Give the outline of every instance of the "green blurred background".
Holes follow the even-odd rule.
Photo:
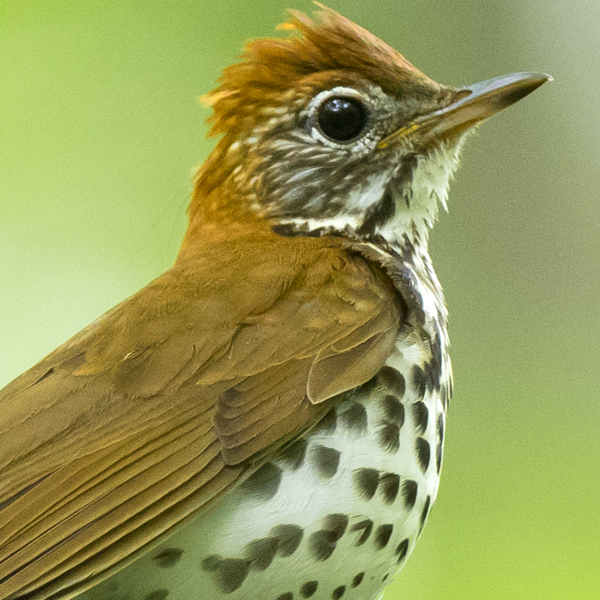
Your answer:
[[[596,0],[403,0],[330,0],[330,5],[395,46],[433,78],[458,86],[513,71],[549,71],[557,80],[483,126],[465,147],[462,170],[452,188],[449,216],[444,214],[432,237],[432,254],[450,306],[456,393],[450,411],[444,472],[438,500],[417,551],[385,595],[385,599],[600,599],[600,434],[599,352],[600,236],[600,3]],[[183,232],[192,169],[206,157],[214,143],[203,140],[208,110],[198,105],[197,96],[210,90],[221,69],[233,61],[247,38],[271,35],[288,5],[310,12],[308,0],[265,0],[257,2],[166,0],[0,0],[0,386],[6,383],[95,318],[171,265]]]

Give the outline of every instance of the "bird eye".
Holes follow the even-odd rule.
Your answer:
[[[332,97],[323,102],[318,111],[318,124],[323,134],[332,140],[338,142],[346,142],[354,139],[362,132],[365,127],[367,119],[366,111],[362,103],[358,100],[354,98],[344,97]]]

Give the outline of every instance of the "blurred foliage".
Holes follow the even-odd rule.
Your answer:
[[[555,0],[403,0],[332,0],[330,5],[383,38],[431,76],[446,83],[462,85],[511,71],[543,70],[557,80],[485,125],[465,149],[463,165],[451,192],[450,216],[444,215],[432,238],[432,254],[450,306],[456,393],[450,411],[444,472],[438,500],[422,539],[408,565],[386,593],[385,599],[584,599],[600,597],[600,412],[599,401],[600,179],[600,2]],[[285,0],[266,0],[251,3],[172,0],[1,0],[0,19],[0,384],[5,384],[83,326],[167,268],[174,258],[183,230],[192,168],[206,158],[213,142],[204,140],[207,112],[195,99],[212,87],[221,69],[234,60],[246,38],[273,34],[274,25],[284,18]],[[310,2],[298,0],[293,7],[310,11]]]

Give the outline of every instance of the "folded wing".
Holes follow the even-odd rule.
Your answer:
[[[137,558],[185,520],[203,510],[256,469],[267,456],[317,422],[341,393],[373,378],[393,349],[402,319],[401,305],[386,275],[358,255],[318,240],[294,241],[288,252],[284,237],[278,254],[287,258],[266,266],[255,245],[236,240],[236,245],[184,264],[180,264],[87,328],[0,392],[0,600],[71,598]]]

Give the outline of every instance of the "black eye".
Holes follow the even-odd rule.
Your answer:
[[[367,117],[365,109],[362,103],[357,99],[345,97],[336,97],[327,99],[319,108],[318,115],[318,123],[322,133],[334,141],[341,142],[345,142],[356,138],[363,130],[366,124]]]

